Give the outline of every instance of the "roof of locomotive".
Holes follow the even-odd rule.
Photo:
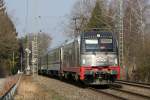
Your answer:
[[[113,32],[109,31],[93,31],[89,32],[85,32],[80,35],[82,35],[86,36],[87,35],[95,35],[99,34],[103,36],[104,35],[109,35],[107,36],[112,35],[113,35]]]

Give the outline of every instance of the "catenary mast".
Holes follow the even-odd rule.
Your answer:
[[[118,6],[117,13],[117,30],[119,34],[119,64],[122,68],[124,64],[123,59],[124,61],[124,52],[123,54],[124,50],[123,49],[124,45],[123,47],[124,42],[124,38],[123,27],[123,0],[118,0],[118,4],[117,2]]]

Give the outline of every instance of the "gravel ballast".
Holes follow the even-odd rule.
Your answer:
[[[40,76],[38,75],[33,76],[35,77],[31,76],[25,76],[23,77],[19,86],[17,90],[17,92],[14,98],[16,100],[116,100],[116,98],[113,98],[103,94],[95,92],[91,90],[84,88],[79,87],[65,82],[63,82],[59,80],[47,77]]]

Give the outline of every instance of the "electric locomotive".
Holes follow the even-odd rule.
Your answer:
[[[118,65],[117,47],[117,43],[115,38],[112,32],[109,32],[94,31],[90,32],[86,32],[81,34],[82,35],[72,41],[65,44],[64,45],[62,48],[63,52],[63,57],[62,66],[64,77],[72,77],[76,80],[80,80],[84,82],[85,83],[94,85],[101,84],[109,84],[114,81],[118,78],[120,77],[120,68]]]
[[[81,81],[85,83],[85,84],[94,85],[106,84],[110,84],[120,77],[120,68],[118,65],[117,45],[116,39],[115,38],[113,34],[113,32],[99,31],[91,31],[89,32],[85,32],[76,38],[70,41],[66,42],[61,46],[49,52],[47,56],[47,65],[45,67],[47,70],[47,74],[54,75],[68,79],[73,79],[77,81]]]

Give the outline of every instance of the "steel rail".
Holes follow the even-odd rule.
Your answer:
[[[146,85],[150,85],[150,83],[140,82],[133,81],[121,80],[115,80],[118,82],[124,82],[133,83]]]
[[[106,91],[102,91],[102,90],[89,87],[88,89],[92,90],[93,91],[101,93],[106,95],[111,96],[118,99],[123,100],[128,100],[126,98],[116,95],[109,93]]]
[[[150,84],[144,83],[140,83],[129,81],[125,81],[119,80],[114,83],[129,85],[134,86],[135,86],[143,88],[150,89]]]
[[[13,85],[4,95],[0,97],[0,100],[13,100],[13,95],[14,95],[17,88],[20,82],[22,75],[23,74],[21,74],[17,82],[14,84]]]
[[[145,95],[138,93],[136,93],[132,91],[133,92],[129,91],[119,88],[115,88],[111,87],[110,89],[118,91],[129,94],[140,97],[145,98],[145,99],[150,100],[150,96]]]

